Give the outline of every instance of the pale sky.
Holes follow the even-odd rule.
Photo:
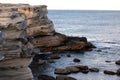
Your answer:
[[[72,9],[87,10],[120,10],[120,0],[0,0],[0,3],[27,3],[33,5],[47,5],[48,7],[48,9],[70,9],[68,10]]]

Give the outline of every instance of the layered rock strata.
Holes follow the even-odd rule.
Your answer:
[[[91,43],[89,43],[85,37],[80,38],[78,37],[73,37],[67,36],[63,34],[57,33],[54,28],[53,22],[49,19],[48,19],[47,15],[48,11],[47,10],[47,6],[43,5],[33,6],[31,6],[27,4],[0,4],[0,80],[7,80],[10,78],[12,78],[12,80],[32,80],[33,78],[31,71],[28,67],[31,61],[31,54],[39,54],[41,49],[41,51],[50,51],[54,52],[67,51],[77,51],[75,50],[81,51],[88,50],[94,47]]]
[[[37,10],[41,9],[40,10],[44,8],[46,6],[39,6],[33,7],[29,5],[24,4],[19,5],[11,4],[0,4],[0,55],[2,56],[0,60],[0,80],[7,80],[11,79],[12,80],[32,80],[33,78],[31,71],[28,67],[32,59],[31,58],[32,55],[30,54],[36,53],[40,53],[39,50],[35,49],[33,45],[28,41],[30,40],[29,36],[31,36],[30,29],[28,28],[34,27],[29,24],[29,19],[33,19],[38,17],[40,12],[31,13],[33,9]],[[44,16],[45,17],[44,13],[41,13],[42,17]],[[35,21],[34,19],[33,21]]]

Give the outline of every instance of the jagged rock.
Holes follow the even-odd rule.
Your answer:
[[[76,58],[74,58],[73,61],[76,62],[80,62],[80,59]]]
[[[38,78],[38,80],[56,80],[54,77],[46,75],[39,75]]]
[[[117,60],[115,63],[118,65],[120,65],[120,60]]]
[[[73,77],[65,76],[64,76],[56,76],[56,80],[78,80],[74,78]]]
[[[56,68],[54,72],[56,74],[64,74],[62,75],[70,74],[70,71],[66,69],[64,69]]]
[[[104,74],[115,75],[116,73],[112,71],[106,70],[104,70]]]
[[[64,68],[72,73],[76,73],[80,71],[77,67],[73,66],[69,66],[69,67]]]
[[[94,72],[99,72],[99,69],[97,68],[89,68],[89,71]]]

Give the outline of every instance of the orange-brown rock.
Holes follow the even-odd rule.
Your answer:
[[[66,39],[66,36],[58,33],[55,34],[51,36],[41,36],[33,39],[32,44],[37,47],[52,47],[59,46],[63,44]],[[47,49],[49,48],[45,48]]]

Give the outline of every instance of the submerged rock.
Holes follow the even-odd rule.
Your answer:
[[[59,74],[63,75],[70,74],[70,71],[66,69],[64,69],[56,68],[54,72],[55,74]]]
[[[55,61],[53,60],[49,60],[46,62],[51,63],[55,63]]]
[[[120,60],[117,60],[115,63],[118,65],[120,65]]]
[[[70,67],[66,67],[66,70],[70,71],[72,73],[76,73],[80,71],[77,67],[73,66],[68,66]]]
[[[38,60],[40,61],[36,62],[38,65],[42,65],[46,63],[44,60]]]
[[[74,78],[73,77],[65,76],[64,76],[56,76],[56,80],[78,80]]]
[[[60,56],[58,55],[52,55],[51,54],[50,59],[60,59]]]
[[[74,58],[73,61],[76,62],[80,62],[80,59],[76,58]]]
[[[89,71],[94,72],[99,72],[99,69],[97,68],[89,68]]]
[[[66,55],[67,57],[71,57],[71,54],[67,53]]]
[[[46,75],[39,75],[38,78],[38,80],[56,80],[54,77]]]
[[[112,71],[106,70],[104,70],[104,74],[115,75],[116,73]]]
[[[116,73],[119,77],[120,75],[120,69],[118,69]]]
[[[88,66],[78,65],[74,66],[78,68],[80,72],[84,73],[88,73],[89,71],[89,70]]]

